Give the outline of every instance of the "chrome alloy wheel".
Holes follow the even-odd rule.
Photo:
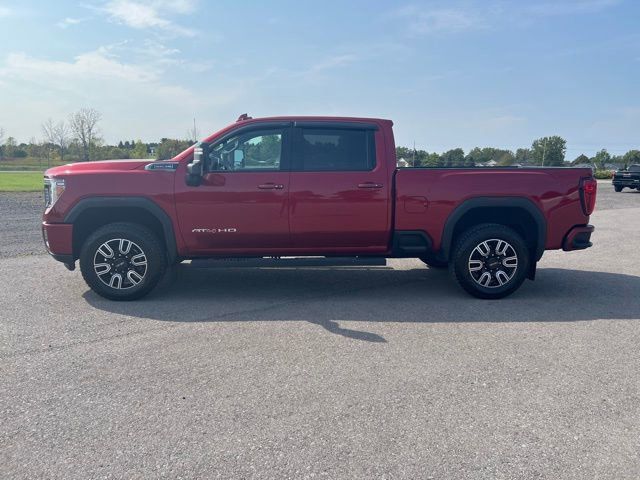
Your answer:
[[[132,288],[139,284],[145,277],[147,270],[147,259],[143,250],[135,243],[129,240],[121,238],[115,238],[102,243],[96,251],[93,261],[94,270],[100,281],[109,287],[120,290]]]
[[[497,288],[502,286],[509,282],[514,276],[517,270],[518,264],[518,258],[515,250],[511,244],[500,239],[490,239],[482,242],[475,247],[472,251],[468,261],[468,269],[471,276],[476,283],[486,288]]]

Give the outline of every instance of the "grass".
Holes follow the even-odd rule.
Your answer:
[[[49,160],[48,162],[46,158],[36,158],[32,157],[22,158],[5,158],[0,159],[0,172],[5,171],[37,171],[42,172],[51,167],[62,165],[71,162],[71,160],[60,162],[58,158]]]
[[[0,172],[0,192],[22,192],[41,191],[43,188],[43,176],[42,172]]]

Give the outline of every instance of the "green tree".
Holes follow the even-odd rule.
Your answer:
[[[448,151],[442,154],[442,162],[444,167],[460,167],[464,166],[465,162],[465,156],[463,148],[457,148]]]
[[[611,156],[606,149],[602,149],[593,157],[592,161],[596,166],[598,170],[606,170],[606,164],[611,162]]]
[[[180,140],[174,139],[162,138],[160,143],[156,149],[156,155],[158,160],[163,160],[172,158],[193,144],[187,140]]]
[[[591,163],[590,158],[583,154],[580,154],[575,160],[570,163],[573,165],[578,165],[589,164]]]
[[[624,169],[628,168],[629,165],[640,164],[640,150],[629,150],[623,157]]]
[[[131,157],[134,158],[142,159],[147,158],[147,145],[145,144],[140,140],[138,140],[135,144],[132,152]]]
[[[14,157],[16,149],[17,144],[15,138],[11,136],[9,137],[8,137],[5,143],[4,150],[4,155],[9,158]]]
[[[531,151],[534,163],[535,165],[550,166],[563,166],[566,152],[566,140],[559,136],[553,136],[549,137],[543,137],[536,140],[532,143]]]
[[[516,164],[517,163],[525,165],[533,163],[533,158],[531,150],[528,148],[518,148],[516,151],[514,160]]]

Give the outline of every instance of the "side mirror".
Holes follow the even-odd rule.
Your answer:
[[[201,184],[204,171],[204,160],[208,151],[208,144],[201,142],[194,147],[193,160],[187,166],[186,184],[190,186],[198,186]]]

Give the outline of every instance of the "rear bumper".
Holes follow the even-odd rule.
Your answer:
[[[566,235],[563,242],[563,250],[566,251],[580,250],[588,248],[592,246],[592,242],[590,240],[591,235],[596,228],[592,225],[586,225],[582,226],[575,226]]]
[[[46,248],[53,258],[64,263],[71,263],[74,261],[73,254],[73,224],[50,224],[43,221],[42,230],[43,239]]]
[[[612,183],[614,186],[618,186],[636,188],[640,187],[640,179],[626,178],[628,179],[621,178],[617,178],[619,179],[614,179],[613,178]]]

